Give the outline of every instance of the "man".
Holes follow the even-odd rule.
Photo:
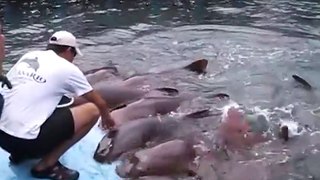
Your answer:
[[[2,83],[2,87],[6,86],[5,85],[10,89],[12,88],[12,86],[9,80],[3,74],[3,61],[5,57],[5,36],[3,34],[3,29],[1,23],[0,26],[0,80]],[[0,93],[0,116],[1,116],[4,103],[4,100],[2,95]]]
[[[2,86],[3,88],[6,84],[6,86],[11,89],[12,87],[10,81],[2,74],[3,72],[3,61],[5,57],[5,36],[3,34],[3,28],[1,24],[0,25],[0,81],[2,82]]]
[[[75,36],[68,31],[58,31],[52,35],[45,51],[34,51],[24,54],[7,74],[7,78],[12,82],[12,89],[4,88],[0,92],[4,98],[4,106],[0,121],[0,146],[9,153],[11,162],[16,164],[26,159],[42,158],[31,170],[31,176],[38,178],[43,178],[57,180],[71,180],[78,179],[80,173],[62,165],[58,160],[67,150],[87,134],[96,123],[101,114],[102,127],[107,128],[113,127],[114,123],[109,114],[106,103],[92,88],[79,68],[72,63],[76,54],[83,55],[78,48]],[[82,105],[71,108],[67,107],[56,108],[59,102],[64,95],[82,96],[90,102]]]

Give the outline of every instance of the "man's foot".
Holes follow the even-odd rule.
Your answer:
[[[44,179],[59,180],[77,180],[79,177],[79,172],[68,168],[64,166],[58,161],[55,165],[46,169],[39,171],[34,169],[31,169],[31,175],[36,178]]]

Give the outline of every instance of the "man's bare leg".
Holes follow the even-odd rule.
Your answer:
[[[74,135],[71,139],[66,141],[56,148],[51,152],[42,158],[42,159],[39,163],[35,165],[34,169],[37,171],[40,171],[52,166],[53,166],[66,151],[75,144],[87,134],[96,123],[99,117],[99,111],[97,107],[92,103],[87,103],[82,105],[71,108],[71,111],[74,119],[75,131]]]

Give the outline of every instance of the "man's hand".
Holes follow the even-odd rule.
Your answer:
[[[98,93],[93,90],[93,91],[87,93],[82,96],[90,102],[93,102],[98,108],[100,112],[101,118],[101,124],[103,129],[109,129],[114,126],[115,122],[114,121],[111,117],[109,113],[108,107],[106,103]]]
[[[12,85],[10,81],[8,80],[6,76],[2,75],[0,75],[0,80],[2,83],[1,87],[3,88],[5,85],[10,89],[12,89]]]
[[[101,116],[101,120],[102,128],[106,130],[107,129],[108,129],[112,128],[115,124],[114,120],[112,118],[108,112],[106,113],[105,114]]]

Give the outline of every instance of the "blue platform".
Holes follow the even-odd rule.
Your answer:
[[[109,165],[105,164],[105,165],[100,164],[94,161],[92,157],[98,143],[101,139],[103,135],[102,130],[101,132],[96,125],[86,136],[62,156],[60,160],[65,165],[80,172],[80,176],[79,180],[119,180],[120,178],[116,175],[115,170],[115,164]],[[30,177],[29,172],[30,169],[35,162],[36,161],[29,161],[16,166],[10,164],[8,158],[9,154],[0,148],[0,180],[34,180],[34,178]]]

